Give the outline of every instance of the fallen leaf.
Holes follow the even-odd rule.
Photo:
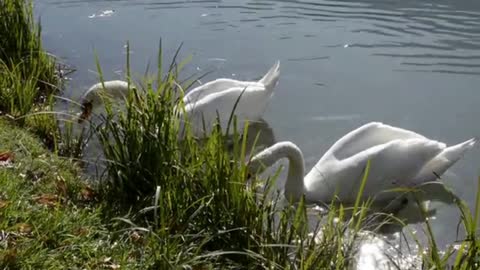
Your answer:
[[[57,176],[56,187],[57,193],[64,197],[66,197],[68,192],[67,186],[65,181],[63,177],[61,176]]]
[[[140,241],[142,238],[140,234],[137,232],[135,231],[131,233],[130,236],[131,240],[136,243]]]
[[[8,152],[4,152],[0,153],[0,167],[13,167],[12,163],[14,158],[14,153],[10,151],[6,151]]]
[[[58,196],[54,194],[44,194],[34,198],[34,199],[37,203],[51,207],[53,207],[57,205],[58,201]]]
[[[14,153],[10,151],[8,151],[0,153],[0,161],[1,161],[5,162],[11,160],[9,161],[13,161],[14,155]]]
[[[19,233],[22,234],[30,234],[32,231],[32,226],[26,223],[20,223],[16,225],[17,228]]]
[[[84,236],[88,235],[89,231],[89,230],[83,227],[82,227],[75,229],[73,233],[74,235],[79,236]]]
[[[95,196],[95,192],[91,187],[87,186],[86,186],[82,188],[80,193],[82,200],[87,201],[91,201],[93,200]]]
[[[0,198],[0,209],[4,208],[10,203],[8,201],[2,200]]]

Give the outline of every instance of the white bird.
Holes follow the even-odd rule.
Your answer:
[[[353,203],[357,195],[367,163],[370,159],[370,169],[363,193],[362,199],[371,198],[377,201],[386,201],[395,199],[399,195],[392,192],[381,192],[397,188],[407,188],[435,180],[463,156],[466,151],[474,146],[476,139],[471,139],[459,144],[447,147],[444,143],[432,140],[414,132],[376,122],[372,122],[364,125],[350,132],[337,141],[323,156],[305,177],[304,159],[301,150],[294,144],[290,142],[280,142],[262,151],[253,157],[250,162],[250,172],[272,165],[281,158],[287,158],[289,162],[288,174],[284,189],[284,194],[287,199],[299,200],[304,194],[307,202],[331,202],[335,197],[344,203]]]
[[[123,81],[119,80],[114,80],[110,81],[106,81],[102,84],[103,83],[98,83],[89,88],[86,93],[82,96],[81,101],[82,111],[77,122],[81,123],[85,120],[90,118],[93,110],[97,107],[103,104],[103,97],[106,96],[110,98],[117,99],[121,99],[127,97],[129,91],[128,82]],[[136,88],[131,84],[130,89],[135,90]]]
[[[190,124],[193,134],[200,136],[204,131],[209,132],[218,116],[221,127],[226,130],[232,111],[237,118],[238,127],[242,127],[245,121],[260,121],[265,111],[268,102],[278,81],[280,73],[280,63],[278,60],[263,77],[258,81],[242,81],[223,78],[214,80],[191,90],[184,96],[183,101],[185,105],[185,113]],[[183,110],[179,115],[183,118]]]
[[[202,136],[204,129],[204,122],[207,133],[219,115],[221,127],[225,128],[235,107],[234,113],[237,117],[237,121],[240,128],[245,120],[254,121],[259,121],[263,115],[269,100],[278,81],[280,72],[280,63],[278,60],[271,69],[258,81],[241,81],[223,78],[212,81],[191,90],[183,97],[183,102],[186,110],[176,109],[181,120],[184,120],[184,111],[186,115],[188,123],[191,124],[193,135]],[[102,104],[102,95],[106,95],[114,98],[122,98],[127,96],[129,90],[127,82],[121,81],[107,81],[103,83],[94,84],[84,95],[81,102],[82,106],[82,112],[79,118],[79,122],[89,118],[93,110],[98,106]],[[236,103],[239,98],[238,105]]]

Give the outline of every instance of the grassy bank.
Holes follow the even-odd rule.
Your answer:
[[[69,160],[60,158],[45,149],[41,141],[24,130],[16,127],[3,118],[0,118],[0,135],[2,158],[0,169],[0,237],[0,269],[71,269],[75,267],[86,267],[92,269],[109,262],[101,260],[112,256],[118,261],[127,256],[121,253],[116,254],[118,249],[114,248],[112,240],[103,220],[99,205],[92,204],[95,199],[93,190],[80,180],[79,175],[80,171]]]

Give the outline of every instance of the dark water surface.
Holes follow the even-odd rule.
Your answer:
[[[160,36],[167,56],[172,56],[177,46],[184,41],[182,56],[194,56],[185,74],[215,70],[204,81],[220,77],[251,79],[260,77],[277,59],[281,59],[281,79],[265,116],[278,140],[292,140],[303,150],[309,170],[330,145],[347,132],[368,121],[380,121],[416,131],[426,136],[452,144],[480,135],[479,115],[480,107],[480,0],[372,0],[328,1],[256,0],[128,1],[66,0],[60,1],[38,0],[36,6],[37,15],[41,16],[46,47],[77,69],[64,95],[76,99],[92,84],[96,82],[94,48],[98,53],[106,79],[121,78],[125,63],[125,41],[129,39],[132,49],[132,68],[138,75],[144,72],[148,62],[154,65]],[[478,147],[472,151],[443,177],[461,198],[473,206],[480,158]],[[437,217],[432,221],[440,245],[453,242],[459,214],[455,207],[437,204]]]

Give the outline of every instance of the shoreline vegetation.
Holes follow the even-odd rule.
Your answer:
[[[176,54],[167,70],[162,70],[163,55],[160,46],[157,79],[144,80],[139,92],[130,91],[123,110],[117,110],[113,103],[105,102],[106,114],[90,124],[103,150],[108,176],[89,183],[82,173],[80,161],[87,136],[83,129],[79,134],[74,132],[75,119],[60,123],[53,109],[55,95],[60,93],[62,76],[54,57],[45,52],[41,44],[41,27],[34,19],[32,2],[20,0],[3,0],[0,6],[0,186],[0,269],[350,269],[357,262],[358,242],[365,237],[365,230],[372,220],[381,214],[369,211],[371,203],[357,203],[351,208],[330,204],[328,213],[316,213],[320,222],[311,231],[312,211],[302,202],[282,205],[275,189],[275,178],[249,180],[246,157],[251,150],[246,137],[233,130],[231,138],[226,138],[218,128],[203,141],[195,140],[187,128],[183,140],[178,140],[179,121],[173,115],[175,91],[179,88],[176,79],[185,62],[176,63]],[[428,242],[420,245],[417,256],[420,260],[407,268],[436,269],[478,269],[480,262],[477,223],[480,210],[480,195],[473,213],[462,201],[457,201],[465,236],[450,247],[437,247],[428,219],[424,227]],[[127,55],[127,80],[130,80],[129,59]],[[398,222],[389,215],[384,222]],[[402,267],[392,262],[392,269]],[[363,181],[369,181],[367,172]]]

